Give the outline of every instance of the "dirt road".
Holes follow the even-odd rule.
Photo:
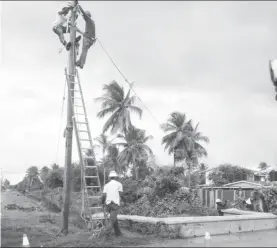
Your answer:
[[[109,246],[107,247],[116,246],[131,246],[146,245],[151,238],[152,237],[142,237],[141,235],[123,230],[124,236],[116,239],[95,241],[90,240],[91,232],[81,228],[77,218],[73,216],[70,217],[69,233],[66,237],[56,235],[60,232],[60,214],[51,212],[36,201],[29,198],[15,191],[7,191],[1,193],[1,213],[2,217],[1,234],[2,247],[20,247],[22,244],[23,234],[27,234],[31,246],[41,247],[62,247],[101,246]],[[17,206],[21,208],[8,210],[4,207],[9,205],[15,207]],[[37,211],[30,211],[35,209]]]

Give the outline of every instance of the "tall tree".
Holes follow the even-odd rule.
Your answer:
[[[162,142],[165,146],[165,149],[168,149],[169,153],[174,153],[174,165],[176,160],[179,161],[186,161],[188,172],[188,176],[189,184],[190,186],[190,173],[191,169],[197,166],[199,158],[203,156],[207,156],[207,150],[198,142],[204,142],[208,143],[209,139],[200,132],[198,130],[199,122],[194,128],[192,124],[192,120],[187,121],[184,113],[177,112],[173,112],[170,116],[167,122],[161,126],[164,131],[169,133],[163,137]]]
[[[45,184],[48,174],[50,169],[46,166],[44,166],[40,171],[40,175],[43,182]]]
[[[51,165],[52,170],[58,170],[60,168],[58,164],[54,163]]]
[[[270,166],[266,164],[268,163],[262,162],[261,161],[258,167],[260,170],[264,170],[268,168]]]
[[[119,162],[125,164],[125,163],[129,165],[132,164],[135,169],[135,176],[136,180],[138,180],[139,164],[143,162],[141,161],[146,161],[147,163],[148,157],[148,156],[153,154],[152,150],[151,149],[146,143],[148,140],[154,138],[150,135],[151,136],[146,136],[146,134],[145,130],[139,129],[132,126],[128,130],[125,134],[120,134],[116,137],[123,139],[122,140],[121,142],[114,143],[117,145],[123,147],[123,150],[120,152],[119,157]]]
[[[213,180],[212,181],[215,186],[222,186],[222,185],[238,181],[245,180],[247,179],[247,175],[251,173],[252,172],[248,169],[242,167],[229,164],[223,164],[221,165],[212,171],[213,172],[209,174],[209,180]]]
[[[97,117],[102,118],[110,114],[110,115],[103,127],[103,133],[110,129],[112,133],[116,133],[117,131],[122,132],[126,132],[132,125],[130,116],[130,112],[133,112],[139,115],[140,119],[142,115],[142,109],[134,105],[135,100],[135,96],[130,96],[130,89],[125,96],[124,88],[119,85],[116,81],[112,81],[110,84],[104,85],[103,89],[105,92],[102,97],[96,98],[96,101],[102,102],[102,107],[101,111],[97,115]]]
[[[165,147],[165,150],[168,150],[169,155],[173,153],[173,158],[174,166],[176,166],[176,160],[178,160],[177,154],[177,150],[179,150],[184,147],[183,152],[184,152],[188,149],[190,145],[190,141],[189,137],[191,132],[189,130],[189,124],[192,120],[188,121],[185,113],[178,112],[174,112],[172,113],[171,113],[166,123],[162,124],[161,127],[166,134],[162,139],[162,143]]]
[[[106,174],[105,159],[106,153],[108,149],[111,145],[110,141],[108,140],[108,136],[103,133],[101,135],[96,138],[95,137],[95,141],[102,147],[102,153],[103,169],[104,184],[105,186],[106,178]]]
[[[30,188],[34,179],[37,178],[38,174],[39,176],[39,171],[37,167],[36,166],[32,166],[28,168],[26,174],[26,176],[25,176],[28,182],[28,185],[30,191]]]

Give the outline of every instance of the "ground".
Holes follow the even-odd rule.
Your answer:
[[[200,247],[205,245],[203,237],[188,239],[178,239],[172,240],[159,238],[152,236],[144,236],[127,230],[123,230],[123,237],[119,238],[113,238],[109,240],[101,240],[96,242],[88,239],[92,233],[81,228],[76,218],[71,216],[69,229],[69,233],[66,237],[57,235],[60,230],[60,214],[48,211],[46,208],[36,201],[26,197],[21,194],[14,191],[6,191],[1,193],[1,218],[2,222],[1,229],[1,237],[2,243],[1,247],[18,247],[22,245],[22,238],[24,233],[27,234],[31,246],[43,247],[48,246],[56,247],[73,246],[104,246],[108,247],[115,246],[128,247],[132,246],[141,247],[147,246],[156,247]],[[211,236],[210,247],[244,247],[255,247],[276,246],[277,242],[277,230],[248,233],[244,233],[233,235],[229,235]],[[21,209],[11,210],[4,209],[9,204],[15,204],[21,207]],[[27,212],[32,206],[36,211]]]

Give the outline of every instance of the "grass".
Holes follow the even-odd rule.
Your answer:
[[[92,233],[88,231],[82,223],[83,223],[79,215],[72,210],[69,221],[69,232],[67,236],[59,235],[61,227],[61,220],[60,213],[54,213],[49,211],[43,207],[43,204],[22,195],[16,192],[2,192],[2,202],[1,206],[2,210],[2,214],[1,237],[2,247],[21,247],[22,245],[23,234],[27,234],[31,246],[40,247],[41,245],[44,247],[93,247],[132,246],[147,245],[153,237],[142,237],[144,236],[122,229],[124,236],[119,238],[103,239],[95,241],[88,239],[91,237]],[[3,207],[9,204],[15,204],[25,208],[38,207],[42,207],[43,211],[24,212],[24,211],[18,209],[14,210],[8,210]]]

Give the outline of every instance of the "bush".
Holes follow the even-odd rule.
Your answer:
[[[47,187],[52,188],[63,187],[63,176],[60,170],[51,170],[48,175],[46,179],[46,182],[45,183]]]
[[[183,214],[197,216],[208,216],[217,215],[217,210],[209,208],[203,206],[201,201],[196,191],[184,192],[181,188],[173,193],[167,193],[163,196],[155,195],[155,197],[152,193],[148,194],[146,193],[134,203],[130,203],[125,205],[121,208],[120,213],[124,214],[157,217],[163,217]]]
[[[265,189],[261,189],[258,191],[254,191],[253,194],[252,198],[255,202],[256,201],[259,199],[258,195],[261,196],[261,200],[263,201],[263,205],[265,212],[268,212],[277,215],[277,188],[273,188],[269,189],[263,188]],[[243,210],[248,210],[243,202],[246,199],[238,198],[237,200],[232,202],[232,207],[234,207]],[[260,211],[258,207],[256,211]]]

